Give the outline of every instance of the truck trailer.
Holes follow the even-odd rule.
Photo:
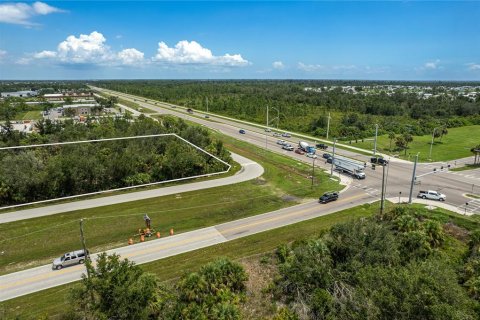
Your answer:
[[[364,164],[347,158],[339,157],[335,156],[334,160],[333,158],[333,163],[338,171],[349,173],[349,174],[358,179],[365,179],[366,176],[364,170]]]

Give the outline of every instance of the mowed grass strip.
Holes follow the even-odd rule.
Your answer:
[[[187,272],[196,271],[201,266],[219,257],[225,256],[234,259],[239,259],[254,255],[270,252],[280,244],[315,237],[335,224],[361,217],[370,216],[378,211],[378,204],[367,204],[310,220],[253,235],[228,242],[159,260],[141,266],[146,270],[156,274],[162,282],[172,280]],[[57,318],[69,308],[68,294],[73,286],[79,283],[73,283],[49,289],[3,302],[3,306],[0,309],[0,317],[4,311],[4,319],[34,319],[48,315],[50,320]]]
[[[446,161],[473,156],[470,149],[480,143],[480,125],[468,126],[448,129],[448,134],[441,139],[437,137],[433,145],[431,161]],[[392,141],[392,152],[390,152],[390,141],[387,135],[378,136],[377,143],[377,150],[383,153],[392,154],[398,154],[402,159],[413,160],[414,156],[419,152],[419,160],[423,162],[429,161],[429,154],[432,136],[432,134],[421,136],[413,136],[413,142],[409,144],[406,155],[404,151],[396,151],[395,140]],[[374,146],[374,140],[372,136],[363,142],[359,139],[357,144],[353,140],[351,146],[363,148],[369,150],[373,150]]]
[[[266,171],[261,178],[237,184],[197,191],[71,212],[4,224],[0,224],[0,252],[3,252],[0,261],[0,275],[36,266],[50,263],[55,258],[66,252],[81,248],[79,233],[79,219],[86,219],[84,228],[87,245],[92,253],[126,245],[129,238],[134,236],[139,228],[144,228],[143,214],[147,213],[152,220],[152,227],[166,236],[171,227],[178,233],[213,225],[271,211],[297,204],[306,198],[311,199],[328,190],[337,190],[341,188],[336,181],[329,180],[326,175],[317,170],[315,182],[319,183],[312,188],[310,176],[311,170],[310,166],[271,152],[266,152],[253,146],[227,138],[227,147],[260,163]]]

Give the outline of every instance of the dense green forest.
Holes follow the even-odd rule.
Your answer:
[[[84,277],[81,284],[74,288],[70,296],[71,308],[64,314],[63,319],[249,319],[253,313],[261,315],[252,318],[278,320],[313,319],[378,319],[459,320],[478,319],[480,315],[480,230],[473,220],[431,214],[425,209],[397,206],[383,214],[334,225],[330,230],[308,240],[280,245],[275,253],[258,258],[262,269],[275,270],[270,274],[257,269],[248,269],[263,276],[269,274],[270,280],[260,289],[265,302],[251,302],[252,274],[246,271],[244,264],[221,258],[167,283],[160,283],[154,274],[147,273],[129,261],[102,254],[94,267],[89,265],[90,277]],[[251,306],[267,308],[268,310],[247,310]]]
[[[350,139],[367,137],[374,135],[374,123],[380,124],[380,133],[394,132],[400,134],[421,135],[431,133],[434,127],[455,127],[480,123],[480,99],[473,100],[459,95],[454,91],[446,95],[424,99],[415,93],[397,92],[391,95],[384,93],[363,95],[342,92],[341,88],[319,92],[304,90],[308,87],[313,88],[335,85],[348,85],[355,86],[359,92],[362,85],[387,84],[380,82],[355,82],[291,80],[279,81],[255,81],[251,80],[237,81],[178,81],[139,80],[135,81],[99,81],[91,84],[110,89],[177,104],[200,110],[206,110],[207,97],[209,111],[263,124],[266,124],[266,105],[270,106],[270,119],[274,119],[277,115],[275,108],[279,110],[279,124],[282,129],[313,134],[320,137],[326,135],[328,112],[332,117],[329,136]],[[446,92],[445,86],[460,86],[462,83],[425,83],[393,83],[407,85],[432,86],[433,92],[442,93]],[[269,124],[276,126],[276,119]]]
[[[89,143],[0,151],[0,205],[8,205],[68,196],[130,186],[144,184],[226,170],[226,165],[203,153],[175,137],[163,137]],[[0,147],[25,145],[143,135],[169,133],[175,133],[227,162],[231,161],[229,153],[223,146],[222,142],[211,138],[207,130],[196,126],[190,126],[180,119],[165,116],[158,121],[142,116],[137,120],[118,118],[102,118],[98,120],[88,119],[86,123],[76,123],[70,120],[56,123],[49,120],[42,120],[36,124],[39,133],[24,134],[11,130],[3,130],[0,134]]]

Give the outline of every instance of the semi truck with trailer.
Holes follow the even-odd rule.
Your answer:
[[[347,173],[358,179],[365,179],[366,177],[364,170],[365,167],[364,164],[351,159],[340,157],[335,156],[333,160],[333,165],[335,166],[336,170]]]

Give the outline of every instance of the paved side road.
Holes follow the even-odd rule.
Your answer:
[[[232,159],[242,166],[241,171],[234,175],[228,177],[167,187],[118,195],[66,203],[30,209],[21,210],[2,214],[0,214],[0,224],[5,223],[56,214],[97,207],[110,205],[140,200],[168,195],[210,188],[243,182],[256,178],[262,175],[264,171],[263,167],[259,164],[245,157],[232,153]]]
[[[108,254],[116,253],[139,264],[145,263],[221,243],[302,221],[329,214],[366,203],[376,201],[376,198],[365,194],[357,189],[349,189],[343,193],[338,201],[323,205],[315,201],[275,211],[189,232],[169,237],[149,241],[107,251]],[[76,281],[80,279],[85,270],[84,265],[78,265],[58,270],[52,270],[51,265],[43,266],[5,275],[0,277],[0,302],[13,298],[49,288]],[[94,260],[96,255],[91,255]]]

